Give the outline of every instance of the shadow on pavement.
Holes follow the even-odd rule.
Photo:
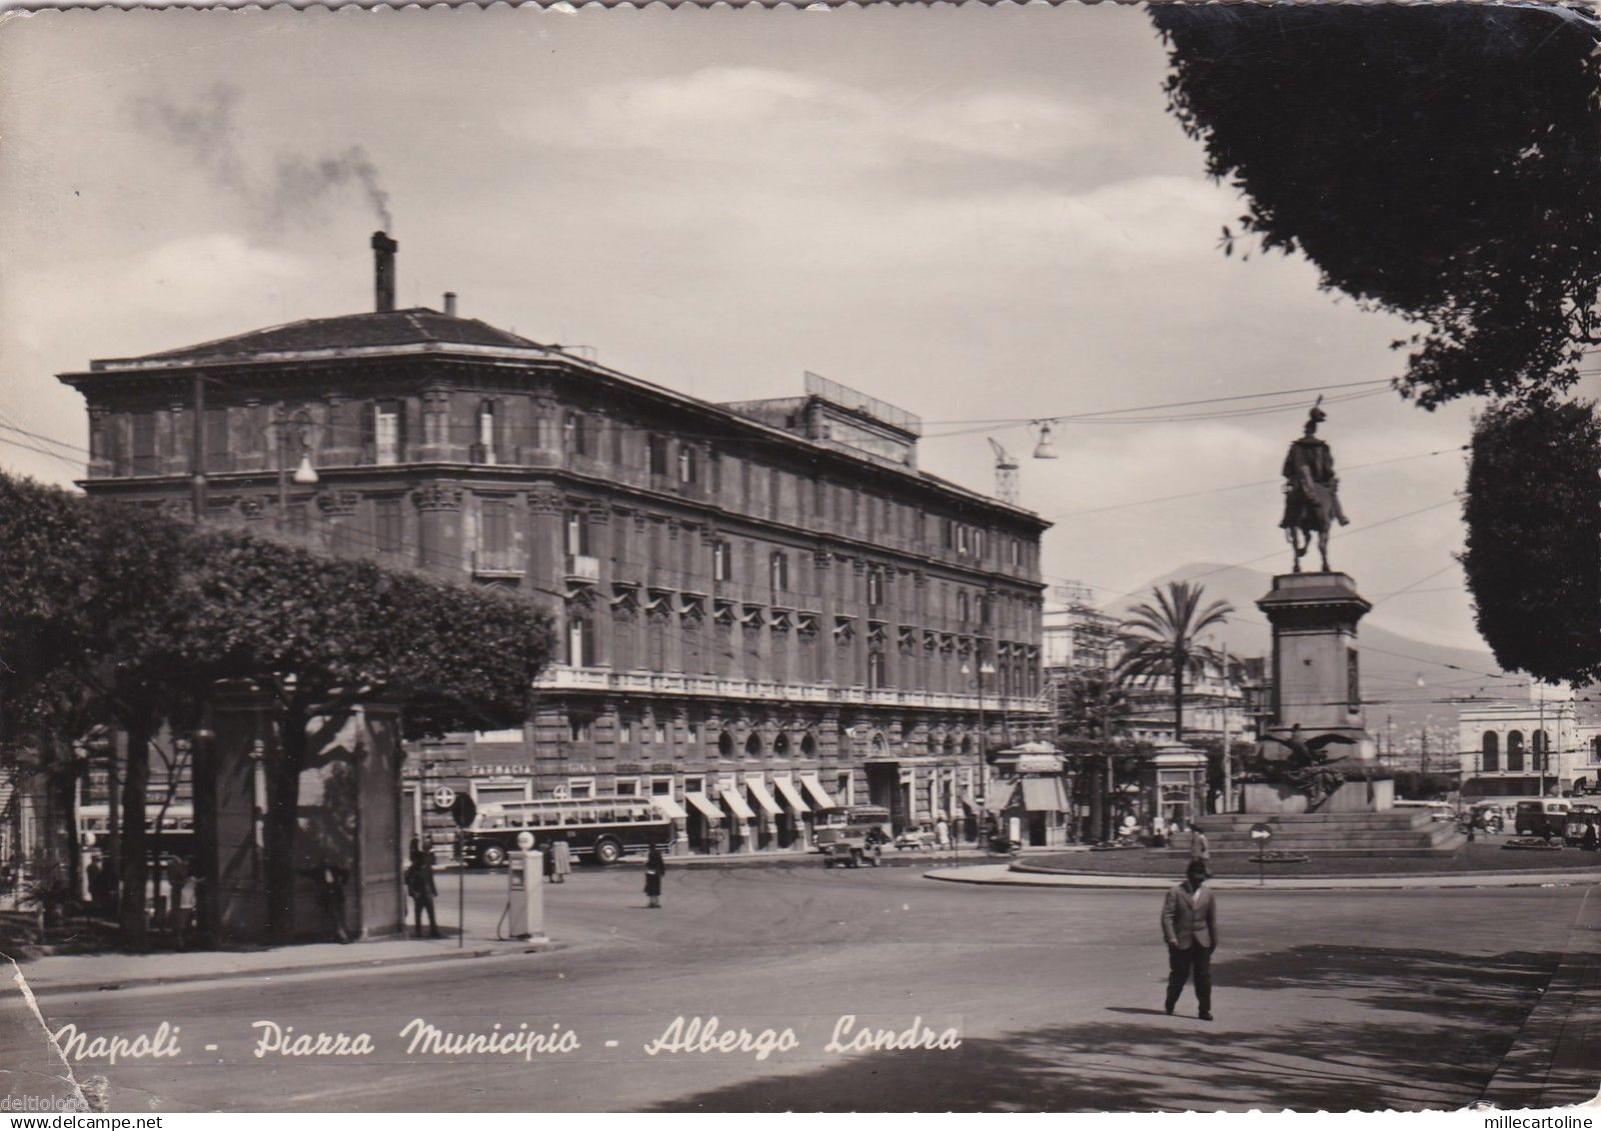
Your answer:
[[[836,1066],[789,1076],[770,1076],[665,1102],[650,1111],[1127,1111],[1249,1109],[1316,1111],[1454,1109],[1478,1099],[1561,958],[1559,953],[1518,952],[1486,957],[1418,950],[1309,946],[1214,964],[1216,1024],[1142,1007],[1111,1007],[1130,1019],[1043,1027],[997,1038],[965,1039],[958,1051],[883,1051],[842,1059]],[[1254,1028],[1227,1016],[1230,989],[1287,992],[1271,1024]],[[1318,1006],[1320,996],[1338,1004],[1327,1016]],[[1255,997],[1250,1013],[1260,1019],[1264,999]],[[1353,1003],[1363,1011],[1360,1020],[1351,1019]],[[1161,993],[1146,984],[1133,993]]]

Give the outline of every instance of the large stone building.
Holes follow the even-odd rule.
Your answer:
[[[413,821],[441,824],[442,785],[486,801],[552,796],[653,795],[695,849],[723,838],[738,851],[803,842],[819,808],[872,802],[892,808],[898,826],[946,817],[970,830],[988,781],[985,753],[1049,732],[1040,703],[1040,518],[917,469],[918,418],[811,374],[800,397],[713,405],[457,314],[452,294],[442,309],[393,309],[395,244],[380,232],[374,238],[378,299],[374,313],[308,320],[138,358],[92,361],[89,370],[60,376],[87,399],[92,452],[87,491],[188,514],[196,462],[207,519],[276,529],[338,554],[364,555],[514,589],[554,617],[561,645],[525,727],[413,748],[409,775]]]
[[[1576,698],[1570,688],[1532,685],[1527,699],[1492,701],[1462,706],[1458,716],[1458,766],[1463,797],[1532,796],[1596,792],[1601,780],[1601,711],[1587,698]]]

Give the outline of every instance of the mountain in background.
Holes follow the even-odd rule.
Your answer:
[[[1367,728],[1383,746],[1388,728],[1398,750],[1408,737],[1415,740],[1424,726],[1449,729],[1454,743],[1459,699],[1526,699],[1525,677],[1503,673],[1489,652],[1444,646],[1385,629],[1382,605],[1360,621],[1357,639]],[[1271,630],[1254,602],[1271,590],[1272,576],[1254,569],[1211,563],[1192,563],[1143,585],[1132,594],[1105,604],[1105,611],[1118,616],[1132,604],[1148,599],[1153,586],[1164,588],[1169,581],[1186,580],[1204,586],[1203,605],[1213,599],[1227,600],[1236,610],[1224,627],[1207,634],[1214,647],[1226,646],[1232,656],[1271,657]],[[1440,750],[1437,740],[1430,749]]]

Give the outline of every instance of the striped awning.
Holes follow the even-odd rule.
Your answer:
[[[746,785],[756,804],[768,814],[775,817],[781,815],[782,810],[766,788],[765,784],[760,779],[747,778]]]
[[[725,788],[720,791],[720,797],[738,820],[745,821],[755,820],[755,814],[736,789],[730,788]]]
[[[666,795],[653,795],[650,799],[652,803],[662,815],[672,820],[686,820],[688,815],[686,810],[671,797]]]
[[[702,792],[686,792],[684,799],[708,820],[714,823],[720,823],[725,819],[725,815],[719,806]]]
[[[776,778],[773,783],[782,799],[797,815],[809,813],[810,809],[790,779]]]
[[[807,794],[812,800],[813,805],[819,809],[835,809],[841,806],[827,793],[815,777],[811,776],[803,776],[801,780]]]

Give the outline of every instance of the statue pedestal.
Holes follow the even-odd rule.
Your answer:
[[[1351,739],[1353,744],[1339,743],[1323,748],[1329,758],[1355,757],[1370,761],[1377,756],[1376,742],[1366,730],[1360,691],[1358,651],[1356,645],[1357,623],[1372,605],[1359,595],[1350,576],[1336,572],[1280,574],[1273,579],[1273,589],[1256,603],[1273,627],[1273,723],[1266,733],[1287,739],[1292,725],[1299,724],[1304,742],[1329,733]]]

